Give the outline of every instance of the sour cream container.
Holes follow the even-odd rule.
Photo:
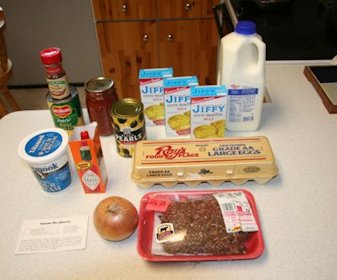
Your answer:
[[[20,143],[18,147],[18,152],[21,158],[28,163],[41,186],[44,191],[49,192],[58,192],[68,187],[71,182],[71,175],[69,166],[67,150],[68,146],[68,135],[66,131],[58,128],[51,128],[47,129],[43,129],[32,133],[25,137]]]

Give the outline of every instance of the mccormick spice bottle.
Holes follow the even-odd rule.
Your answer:
[[[54,47],[45,49],[40,52],[40,57],[45,69],[46,75],[46,79],[48,83],[49,91],[47,94],[47,98],[48,106],[51,112],[55,126],[63,129],[67,131],[69,135],[71,135],[75,126],[83,125],[84,123],[80,101],[76,88],[70,87],[62,63],[62,58],[61,49]]]
[[[101,136],[107,136],[113,134],[113,130],[111,114],[112,105],[117,102],[118,98],[114,87],[114,83],[111,79],[103,77],[98,77],[90,80],[85,83],[86,97],[86,103],[89,115],[90,121],[96,121],[98,125],[98,131]]]
[[[62,54],[60,49],[54,47],[45,49],[40,52],[40,56],[46,72],[46,78],[48,85],[52,98],[57,99],[64,99],[70,95],[69,85],[67,79],[62,63]]]

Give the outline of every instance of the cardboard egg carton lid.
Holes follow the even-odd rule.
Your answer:
[[[175,139],[155,141],[141,141],[137,143],[133,160],[132,179],[137,185],[144,188],[148,188],[155,184],[160,184],[166,187],[171,187],[179,183],[184,183],[189,186],[196,186],[202,182],[207,182],[215,186],[219,185],[226,181],[240,185],[250,180],[263,184],[267,182],[277,175],[278,171],[273,153],[267,137],[261,136],[255,137],[235,137],[200,139]]]

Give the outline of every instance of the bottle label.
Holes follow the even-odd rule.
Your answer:
[[[100,182],[100,178],[95,172],[90,169],[86,171],[85,171],[81,178],[83,183],[84,183],[86,187],[87,187],[92,191],[93,191],[99,186]]]
[[[49,90],[51,94],[54,99],[63,99],[69,96],[70,94],[69,85],[65,74],[63,77],[56,79],[47,79]]]
[[[228,112],[228,121],[233,122],[250,122],[254,121],[256,117],[255,115],[255,111],[257,104],[257,98],[259,93],[258,88],[240,88],[236,85],[232,85],[228,92],[229,103]]]

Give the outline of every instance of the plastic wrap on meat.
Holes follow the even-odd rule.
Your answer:
[[[172,254],[191,254],[195,255],[199,254],[220,255],[232,255],[245,254],[247,251],[245,244],[250,234],[242,232],[232,233],[227,233],[221,211],[217,201],[213,196],[206,196],[201,199],[194,200],[190,199],[183,201],[172,201],[166,212],[160,216],[161,223],[172,223],[176,234],[180,232],[185,233],[183,240],[175,242],[167,242],[163,243],[164,252]]]

